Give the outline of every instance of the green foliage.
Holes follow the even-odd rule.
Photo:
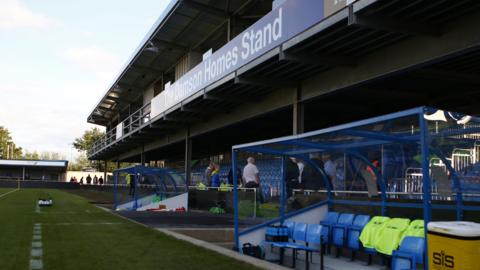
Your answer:
[[[26,150],[24,155],[23,158],[29,160],[39,160],[40,158],[40,154],[36,151],[31,152],[27,150]]]
[[[89,150],[97,140],[101,139],[105,134],[105,133],[98,128],[97,129],[96,127],[91,129],[84,132],[84,133],[81,137],[75,138],[74,142],[73,143],[74,148],[78,150],[78,151],[85,152]]]
[[[23,159],[32,160],[64,160],[67,158],[62,154],[57,152],[51,151],[44,151],[40,153],[37,151],[29,152],[31,151],[26,150],[24,155],[22,157]]]
[[[5,127],[1,126],[0,127],[0,158],[5,159],[17,159],[21,157],[22,155],[22,148],[15,145],[9,131]]]

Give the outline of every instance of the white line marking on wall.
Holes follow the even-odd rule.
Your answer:
[[[36,223],[35,225],[34,223],[32,242],[31,254],[30,259],[30,269],[33,270],[42,270],[43,268],[43,259],[42,261],[43,252],[42,245],[43,247],[42,240],[42,235],[41,230],[42,226],[40,223]]]

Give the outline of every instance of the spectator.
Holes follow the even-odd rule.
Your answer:
[[[328,178],[331,187],[334,191],[336,188],[335,184],[336,172],[336,167],[335,163],[331,160],[331,155],[328,153],[324,153],[322,156],[322,160],[324,164],[324,170]]]
[[[84,177],[82,176],[79,181],[79,182],[82,186],[84,183]]]
[[[374,171],[374,169],[374,167],[377,171],[380,171],[380,164],[379,160],[375,159],[371,162],[373,166],[373,167],[369,165],[367,165],[367,170],[372,176],[372,180],[377,181],[377,177]]]
[[[308,164],[304,169],[302,175],[302,188],[312,190],[317,190],[324,186],[323,175],[317,170],[325,167],[321,159],[321,156],[317,153],[310,154],[310,159],[311,163]]]
[[[303,176],[305,166],[304,161],[297,159],[297,162],[296,162],[298,169],[298,189],[303,189],[304,185]]]
[[[100,176],[98,180],[99,184],[99,185],[103,185],[104,180],[102,176]]]
[[[74,181],[73,175],[70,179],[70,183],[73,183]]]
[[[91,176],[90,175],[89,173],[86,178],[86,182],[89,186],[91,184],[92,180]]]
[[[135,194],[135,177],[132,178],[130,174],[127,174],[126,178],[127,182],[127,184],[129,187],[129,195],[131,195],[133,197]]]
[[[244,168],[242,177],[246,188],[255,188],[256,190],[256,200],[260,202],[261,203],[263,203],[263,197],[261,188],[260,183],[259,171],[256,165],[255,164],[255,160],[252,156],[247,159],[247,164]]]
[[[98,184],[98,177],[95,175],[93,179],[93,184],[96,185]]]
[[[77,179],[76,176],[73,176],[73,182],[76,183],[77,183]]]
[[[214,164],[213,166],[213,170],[211,174],[211,187],[219,187],[220,185],[220,166],[218,164]]]
[[[252,156],[247,159],[247,164],[244,168],[243,173],[243,179],[246,188],[258,188],[260,185],[259,171],[256,165],[255,164],[255,160]]]
[[[233,185],[233,171],[231,167],[228,173],[227,180],[228,178],[228,183],[229,185]],[[242,173],[240,169],[238,168],[236,168],[237,179],[237,183],[242,180]]]
[[[209,185],[211,180],[213,169],[214,171],[214,167],[215,163],[212,161],[210,161],[209,164],[205,170],[204,177],[206,184]]]
[[[297,189],[298,187],[299,167],[297,164],[297,162],[296,158],[289,158],[286,164],[286,181],[287,197],[291,197],[293,194],[293,189]]]

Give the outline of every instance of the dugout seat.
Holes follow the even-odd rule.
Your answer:
[[[408,236],[403,239],[398,250],[393,252],[392,257],[391,270],[415,269],[417,264],[424,264],[424,257],[425,239],[422,237],[414,237]]]

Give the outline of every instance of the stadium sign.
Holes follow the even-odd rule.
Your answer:
[[[270,12],[254,24],[188,72],[174,83],[165,85],[165,90],[157,96],[151,100],[151,118],[161,114],[175,105],[241,67],[265,53],[319,22],[325,17],[325,13],[324,0],[289,0]]]

